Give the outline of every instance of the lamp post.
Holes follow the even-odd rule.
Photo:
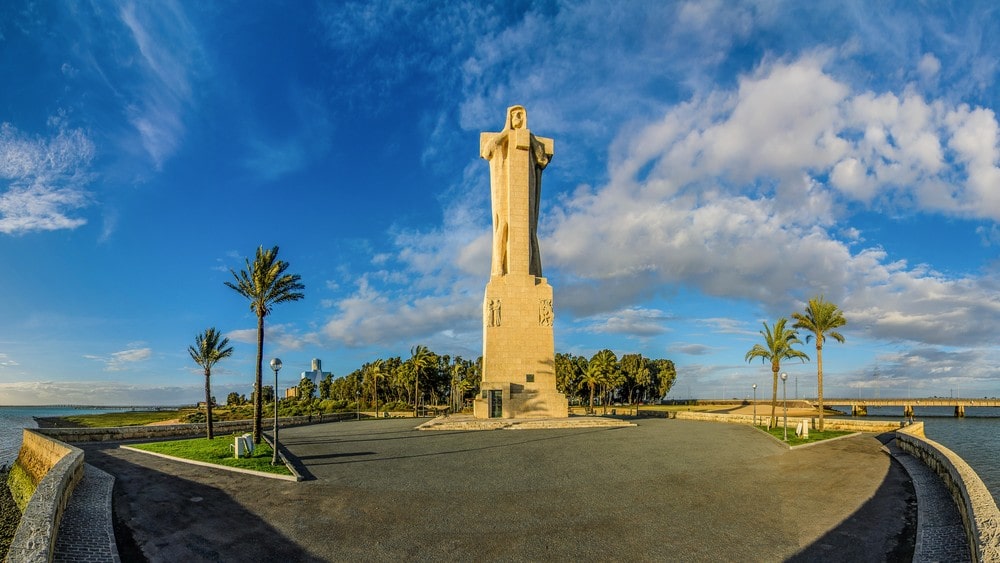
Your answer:
[[[273,466],[278,464],[278,449],[279,445],[278,438],[278,373],[282,367],[282,363],[280,359],[276,357],[271,360],[269,364],[275,375],[274,396],[274,419],[273,434],[274,438],[272,459],[271,464]]]
[[[756,393],[757,385],[755,382],[752,386],[753,390],[753,425],[756,426]]]
[[[360,420],[360,390],[356,390],[356,402],[357,420]]]
[[[787,434],[787,391],[786,393],[787,385],[787,373],[782,373],[781,375],[783,391],[783,400],[784,422],[784,441],[788,441]]]

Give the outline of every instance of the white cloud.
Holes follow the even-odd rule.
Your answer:
[[[588,326],[587,330],[598,333],[609,333],[622,334],[641,337],[649,337],[664,333],[668,330],[667,324],[671,317],[660,310],[635,307],[629,307],[607,315],[600,315],[590,319],[583,319]]]
[[[152,357],[152,349],[148,347],[143,347],[138,343],[129,345],[130,347],[124,350],[114,352],[107,356],[97,355],[84,355],[83,358],[103,363],[106,371],[122,371],[131,368],[132,364],[142,362]]]
[[[200,45],[196,32],[188,21],[180,5],[170,0],[151,4],[127,2],[121,5],[118,16],[130,32],[138,53],[139,67],[144,76],[136,92],[136,99],[125,108],[129,121],[138,133],[143,147],[158,169],[178,147],[185,130],[182,115],[192,99],[191,71],[199,55]]]
[[[62,128],[58,118],[49,123],[57,130],[48,138],[32,137],[21,132],[9,123],[0,124],[0,210],[0,232],[11,234],[76,228],[86,223],[85,219],[71,216],[90,202],[86,186],[90,180],[89,167],[94,154],[93,143],[83,131]]]
[[[298,350],[309,344],[317,344],[317,337],[313,334],[301,334],[293,325],[268,323],[265,317],[264,334],[264,348],[284,350]],[[232,341],[257,346],[257,328],[252,328],[232,330],[225,335]]]

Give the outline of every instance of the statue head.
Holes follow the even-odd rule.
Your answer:
[[[526,111],[524,107],[519,105],[508,107],[508,117],[507,124],[510,129],[518,129],[527,128],[527,124]]]

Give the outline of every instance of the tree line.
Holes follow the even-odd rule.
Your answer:
[[[338,410],[353,405],[355,409],[394,410],[411,406],[416,416],[422,405],[445,405],[455,412],[462,410],[479,391],[482,378],[482,357],[473,360],[436,354],[421,344],[410,349],[410,357],[404,359],[399,356],[375,360],[338,379],[328,375],[317,385],[306,377],[299,382],[297,397],[277,400],[295,411]],[[615,402],[629,403],[659,399],[666,395],[676,378],[676,368],[671,360],[646,358],[639,354],[625,354],[620,359],[610,350],[604,349],[590,358],[558,353],[555,358],[556,388],[575,404],[586,400],[592,412],[596,402],[605,405]],[[257,342],[254,391],[251,398],[254,442],[260,443],[263,404],[275,400],[275,390],[262,385],[264,319],[277,304],[302,300],[304,286],[299,275],[287,273],[288,263],[278,258],[278,246],[268,249],[260,246],[252,262],[247,258],[244,270],[230,270],[233,280],[223,284],[246,299],[257,320]],[[214,399],[211,394],[211,369],[218,361],[232,356],[233,348],[215,327],[209,327],[195,337],[195,345],[187,348],[192,360],[203,369],[205,380],[207,438],[213,439],[212,410]],[[228,406],[240,406],[248,401],[242,396],[232,392],[227,399]]]
[[[376,360],[366,364],[347,375],[336,379],[329,375],[319,383],[318,399],[357,403],[363,408],[408,405],[417,410],[421,405],[446,405],[455,413],[467,407],[480,390],[482,378],[482,357],[473,360],[436,354],[423,346],[416,346],[411,351],[410,357],[405,359],[399,356]],[[560,353],[555,356],[556,387],[575,404],[588,404],[591,409],[597,404],[648,402],[658,400],[668,393],[676,378],[676,370],[672,360],[647,358],[639,354],[625,354],[620,359],[610,350],[601,350],[589,359],[583,356]],[[309,394],[300,388],[300,399],[309,399]]]

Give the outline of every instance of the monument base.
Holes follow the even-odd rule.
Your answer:
[[[559,392],[534,389],[527,389],[521,385],[510,383],[484,383],[479,396],[474,401],[474,415],[476,419],[495,418],[522,419],[553,418],[568,418],[568,401],[565,395]]]

